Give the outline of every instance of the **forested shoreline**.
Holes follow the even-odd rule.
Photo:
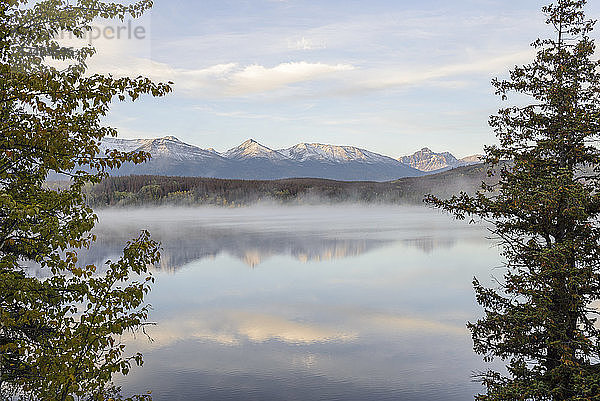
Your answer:
[[[298,178],[278,180],[235,180],[208,178],[141,175],[110,177],[97,184],[87,187],[85,191],[88,204],[95,208],[112,207],[126,207],[168,205],[178,205],[182,206],[205,205],[232,207],[249,205],[260,202],[272,202],[284,204],[303,204],[348,202],[397,204],[401,203],[420,204],[427,193],[442,197],[449,197],[462,191],[473,193],[477,190],[483,180],[489,181],[485,165],[475,165],[455,169],[424,177],[406,178],[388,182],[354,182],[307,178]],[[48,183],[52,187],[59,188],[61,183]]]

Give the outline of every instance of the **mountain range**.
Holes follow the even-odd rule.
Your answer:
[[[426,147],[411,155],[400,157],[399,160],[404,163],[423,172],[435,173],[454,168],[474,164],[481,163],[482,155],[473,155],[458,159],[449,152],[437,153]]]
[[[426,147],[412,155],[396,159],[352,146],[342,146],[313,143],[301,143],[286,149],[271,149],[251,139],[221,154],[212,148],[205,149],[185,143],[172,136],[167,136],[162,138],[150,139],[131,139],[105,138],[101,144],[101,150],[105,152],[114,149],[125,152],[142,151],[150,153],[152,157],[149,161],[140,165],[126,164],[119,169],[110,173],[114,175],[156,175],[265,180],[302,177],[321,178],[345,181],[387,181],[405,177],[416,177],[457,167],[478,163],[478,155],[459,160],[449,153],[435,153]]]

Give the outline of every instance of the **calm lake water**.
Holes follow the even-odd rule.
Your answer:
[[[164,246],[162,266],[155,271],[156,283],[148,299],[153,306],[152,320],[158,324],[149,330],[153,343],[142,336],[129,340],[129,351],[142,351],[146,364],[118,382],[127,394],[152,390],[154,400],[342,400],[465,401],[481,390],[480,384],[472,382],[472,373],[486,367],[474,353],[465,322],[481,315],[470,283],[475,274],[486,283],[501,263],[497,249],[487,240],[484,228],[454,221],[448,216],[427,208],[391,207],[314,207],[217,209],[213,208],[117,210],[99,212],[98,245],[86,258],[91,263],[116,258],[125,241],[141,229],[149,229]]]

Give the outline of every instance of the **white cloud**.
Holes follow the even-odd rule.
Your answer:
[[[273,90],[296,83],[315,80],[336,73],[355,70],[354,66],[347,64],[335,64],[335,65],[320,63],[296,62],[283,63],[271,68],[269,68],[259,65],[250,65],[236,72],[231,75],[231,85],[228,91],[231,94],[241,94],[262,92]]]
[[[340,64],[312,63],[303,61],[282,63],[271,67],[255,64],[243,66],[237,63],[219,64],[199,69],[177,69],[167,64],[139,58],[132,58],[124,62],[116,63],[108,59],[92,64],[91,72],[110,73],[121,76],[133,76],[142,75],[147,76],[154,80],[164,82],[171,81],[175,82],[175,89],[188,95],[200,97],[232,97],[269,92],[288,87],[291,85],[334,77],[337,74],[351,71],[356,68],[349,64]]]
[[[257,64],[243,66],[236,63],[220,64],[197,70],[174,69],[166,64],[153,62],[128,64],[137,68],[137,74],[143,74],[160,81],[175,81],[177,90],[193,97],[234,97],[268,93],[291,87],[295,84],[304,83],[327,79],[334,80],[334,85],[328,87],[327,92],[316,93],[317,96],[327,96],[333,94],[350,95],[359,93],[414,86],[430,86],[456,89],[469,85],[465,76],[471,77],[476,74],[497,74],[507,70],[507,66],[518,64],[526,61],[531,58],[531,51],[508,53],[491,57],[486,54],[480,54],[470,62],[449,64],[431,67],[422,66],[415,68],[400,67],[383,69],[375,68],[358,68],[350,64],[339,63],[335,64],[300,62],[283,63],[270,67]],[[117,73],[121,73],[125,75],[127,71],[117,69]]]
[[[312,39],[308,39],[303,36],[302,38],[294,41],[288,39],[288,49],[293,50],[307,50],[326,49],[327,47],[326,43],[322,40],[320,41],[316,41]]]
[[[334,95],[358,95],[376,91],[414,86],[430,86],[449,89],[459,89],[465,86],[475,74],[494,74],[506,70],[506,66],[530,59],[531,51],[517,52],[512,49],[483,49],[475,43],[470,44],[473,48],[457,48],[456,53],[462,56],[465,62],[456,62],[459,57],[450,58],[437,54],[443,47],[432,48],[425,52],[428,56],[416,54],[414,46],[405,43],[406,38],[420,37],[417,31],[425,26],[432,27],[425,32],[440,36],[449,22],[438,14],[411,16],[377,16],[382,24],[373,24],[375,16],[315,27],[304,31],[256,32],[247,37],[229,36],[209,41],[230,49],[228,58],[237,62],[219,62],[200,68],[193,68],[195,56],[186,63],[159,62],[154,60],[149,40],[138,41],[122,40],[100,40],[96,42],[100,55],[90,61],[91,72],[110,73],[119,76],[147,76],[156,81],[174,81],[176,93],[199,99],[244,97],[262,95],[292,96],[296,99],[300,97],[328,97]],[[352,60],[348,53],[342,58],[322,55],[325,59],[315,61],[301,60],[281,63],[273,62],[273,54],[280,54],[275,59],[281,60],[287,49],[307,50],[327,48],[331,56],[350,46],[354,49],[352,54],[360,54],[364,59]],[[262,62],[253,64],[243,61],[249,47],[247,42],[258,38],[264,48],[255,55]],[[325,82],[320,90],[298,92],[298,88],[315,81]],[[182,40],[188,53],[198,55],[198,44],[192,45],[187,38]],[[478,18],[463,24],[479,26],[497,22]],[[398,50],[402,51],[402,64],[398,58]],[[165,54],[171,54],[172,49],[167,49]],[[393,37],[386,37],[391,32]]]
[[[211,107],[201,105],[199,106],[195,106],[194,109],[203,112],[219,117],[240,119],[261,120],[284,121],[297,121],[304,118],[296,116],[292,118],[285,116],[270,114],[251,113],[251,112],[236,110],[224,111],[220,111],[215,109]]]
[[[514,48],[483,47],[481,40],[474,40],[467,49],[445,38],[442,45],[429,47],[426,51],[412,43],[416,38],[430,42],[430,35],[442,38],[446,29],[457,25],[446,17],[435,13],[421,15],[372,15],[345,21],[321,25],[306,29],[290,28],[237,34],[227,33],[181,39],[162,44],[160,54],[150,46],[151,40],[99,40],[94,43],[98,48],[99,56],[92,59],[90,65],[92,71],[127,76],[145,75],[157,81],[174,81],[176,93],[203,99],[273,94],[298,97],[297,87],[315,81],[326,81],[325,89],[307,95],[318,97],[337,95],[353,95],[368,92],[419,85],[458,89],[469,81],[454,78],[481,73],[494,73],[505,70],[507,65],[529,59],[531,52],[515,52]],[[300,60],[282,63],[278,61],[294,55],[288,51],[323,49],[327,47],[327,54],[319,53],[319,60]],[[494,19],[472,18],[462,21],[461,26],[481,27],[500,23]],[[213,62],[206,67],[194,68],[203,52]],[[446,53],[449,47],[456,56],[450,57]],[[248,60],[259,59],[260,63],[250,64]],[[315,56],[310,52],[305,52],[307,59]],[[157,62],[155,56],[169,62]]]
[[[118,63],[112,58],[102,58],[92,62],[90,72],[111,73],[117,76],[146,76],[155,81],[162,82],[172,81],[176,92],[187,97],[202,99],[215,99],[260,96],[264,95],[298,99],[315,98],[325,98],[333,96],[359,96],[366,93],[415,87],[431,87],[458,90],[474,82],[474,77],[489,76],[484,79],[487,83],[490,76],[501,74],[508,70],[509,66],[523,63],[532,58],[532,50],[527,51],[499,53],[493,54],[479,53],[470,57],[469,62],[449,63],[436,66],[418,64],[389,66],[382,68],[378,66],[367,66],[359,68],[349,63],[330,63],[299,61],[282,63],[271,66],[257,64],[245,65],[238,63],[223,63],[197,69],[176,68],[166,63],[161,63],[144,58],[124,58]],[[227,110],[220,113],[212,112],[223,117],[262,119],[269,113],[238,113]],[[315,82],[324,83],[316,87],[312,86],[309,92],[299,92],[298,89]],[[280,121],[288,121],[283,117],[268,118]]]
[[[468,63],[449,64],[436,67],[423,67],[418,70],[392,70],[380,71],[370,70],[366,79],[359,81],[352,87],[345,88],[348,93],[381,90],[419,85],[424,85],[448,88],[456,88],[466,85],[466,81],[454,80],[447,80],[450,78],[476,74],[496,74],[507,70],[507,66],[518,64],[531,59],[532,51],[509,53],[504,55],[492,57],[481,53],[476,59]]]

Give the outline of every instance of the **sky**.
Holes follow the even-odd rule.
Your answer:
[[[438,151],[449,151],[459,157],[482,152],[483,146],[494,142],[494,134],[487,124],[489,116],[504,104],[495,95],[490,83],[493,77],[505,77],[512,66],[528,62],[534,55],[530,43],[537,38],[551,36],[540,8],[549,1],[526,0],[368,0],[156,0],[153,10],[141,19],[128,22],[98,21],[99,29],[124,27],[120,38],[101,35],[92,41],[99,53],[89,62],[91,71],[136,76],[141,74],[158,81],[174,81],[174,92],[163,98],[147,97],[133,103],[115,103],[106,122],[119,130],[119,138],[151,138],[172,135],[187,143],[223,151],[251,138],[273,149],[289,147],[302,141],[356,146],[394,157],[405,155],[425,147]],[[591,3],[587,8],[589,17],[600,17],[600,7]],[[138,27],[144,35],[125,35]]]

